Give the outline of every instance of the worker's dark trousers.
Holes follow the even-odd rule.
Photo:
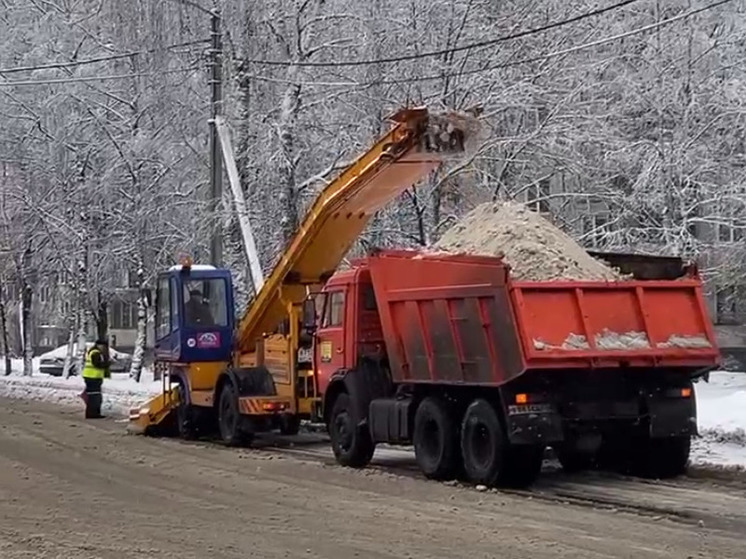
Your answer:
[[[84,378],[85,383],[86,401],[85,419],[101,417],[101,411],[102,397],[101,391],[103,379],[96,379]]]

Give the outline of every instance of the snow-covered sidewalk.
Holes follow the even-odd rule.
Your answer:
[[[66,379],[36,372],[30,377],[22,376],[22,364],[13,362],[13,373],[9,376],[0,376],[0,396],[20,399],[40,401],[67,406],[75,406],[83,410],[84,404],[80,396],[85,386],[82,378],[75,376]],[[162,389],[162,381],[154,381],[151,371],[144,370],[140,384],[125,374],[113,374],[112,378],[104,380],[103,391],[102,413],[107,414],[127,415],[130,409],[141,404],[152,395],[160,393]],[[34,367],[38,369],[36,362]]]
[[[697,401],[698,425],[701,438],[695,440],[693,445],[692,462],[696,464],[712,464],[720,466],[735,466],[746,467],[746,373],[712,372],[708,383],[701,381],[694,385]]]

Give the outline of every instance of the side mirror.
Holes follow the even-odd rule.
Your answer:
[[[315,331],[316,327],[316,312],[315,301],[313,297],[309,297],[304,300],[302,308],[302,323],[303,329],[310,333]]]
[[[153,306],[153,301],[152,290],[149,288],[143,288],[142,293],[143,298],[147,307],[152,308]]]

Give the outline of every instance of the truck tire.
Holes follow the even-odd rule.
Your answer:
[[[495,485],[503,468],[504,457],[507,443],[497,414],[493,406],[483,399],[476,399],[468,407],[463,418],[461,428],[461,450],[465,478],[472,483],[490,486]]]
[[[459,464],[458,432],[448,407],[442,400],[432,397],[426,397],[419,405],[415,413],[413,440],[416,460],[422,472],[430,479],[443,480],[453,477]]]
[[[343,392],[338,395],[334,402],[329,421],[329,433],[334,454],[338,463],[344,466],[356,468],[365,467],[372,459],[375,449],[369,430],[365,426],[360,426],[353,408],[350,396]]]
[[[663,438],[647,438],[634,448],[634,454],[632,458],[631,473],[638,476],[647,478],[664,479],[679,476],[686,472],[690,451],[691,439],[688,435]]]
[[[497,412],[491,404],[483,399],[476,399],[468,407],[463,418],[461,430],[461,449],[465,478],[475,484],[521,488],[532,484],[540,474],[543,458],[544,447],[536,445],[510,445],[506,438]]]
[[[250,443],[253,434],[248,433],[243,430],[243,419],[239,411],[237,394],[233,385],[231,382],[226,382],[223,386],[220,393],[218,407],[218,423],[221,440],[226,444],[230,446],[237,446]]]

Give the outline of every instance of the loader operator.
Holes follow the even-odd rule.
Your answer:
[[[85,383],[84,400],[86,404],[85,419],[92,419],[105,417],[101,414],[102,395],[101,390],[104,378],[108,378],[110,364],[108,354],[108,345],[106,340],[98,339],[95,344],[86,354],[84,367],[82,372],[82,376]]]
[[[189,291],[189,299],[186,304],[185,307],[187,323],[196,326],[210,326],[214,325],[214,321],[208,305],[203,299],[202,292],[198,289],[193,289]]]

